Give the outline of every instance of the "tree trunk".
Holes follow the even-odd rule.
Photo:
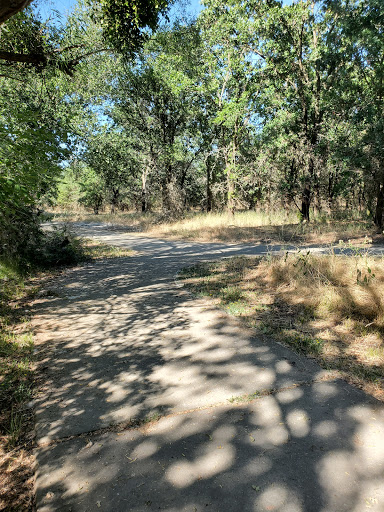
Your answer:
[[[232,142],[232,148],[231,162],[229,162],[230,159],[226,156],[227,181],[227,210],[234,215],[235,209],[234,199],[235,191],[235,186],[234,177],[236,166],[236,149],[237,151],[236,142],[236,135],[235,135]]]
[[[212,211],[213,204],[213,200],[211,187],[212,175],[212,159],[211,155],[209,155],[206,160],[206,177],[207,181],[206,184],[206,211],[208,212]]]
[[[114,214],[116,209],[117,209],[119,203],[119,199],[120,193],[119,189],[114,189],[114,188],[112,189],[113,195],[111,203],[111,214]]]
[[[376,207],[375,211],[374,222],[377,227],[382,228],[383,226],[383,218],[384,196],[384,183],[378,183],[377,187],[376,200]]]
[[[308,223],[310,220],[309,214],[310,202],[310,195],[311,197],[310,185],[306,184],[302,195],[302,201],[301,212],[303,219],[307,221]]]
[[[148,173],[149,170],[148,167],[145,167],[142,173],[142,182],[141,201],[141,211],[146,213],[147,209],[147,194],[146,185]]]

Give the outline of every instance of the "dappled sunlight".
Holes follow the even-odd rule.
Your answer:
[[[383,335],[383,283],[382,258],[370,256],[369,251],[352,252],[347,257],[345,248],[341,248],[342,258],[334,248],[327,257],[314,255],[307,251],[299,251],[294,254],[287,251],[282,255],[270,255],[266,258],[250,258],[240,257],[213,263],[205,262],[185,271],[183,277],[189,289],[208,298],[227,312],[242,319],[245,324],[256,329],[259,334],[265,334],[292,347],[296,350],[315,358],[323,367],[332,370],[382,400],[384,396],[383,379],[384,358]]]
[[[383,501],[379,485],[384,469],[384,421],[382,405],[341,381],[335,381],[313,361],[299,356],[282,345],[266,340],[200,299],[195,299],[174,280],[181,266],[193,261],[198,252],[201,258],[217,258],[216,248],[204,251],[195,246],[151,244],[143,239],[140,256],[94,264],[66,272],[50,285],[55,295],[38,298],[35,305],[38,316],[35,330],[40,331],[37,355],[43,389],[36,401],[38,452],[37,498],[40,512],[74,509],[85,510],[144,510],[189,511],[226,510],[230,511],[361,512],[361,506],[368,498],[372,511],[381,512]]]
[[[203,304],[195,305],[190,295],[178,287],[173,278],[173,272],[168,276],[161,273],[153,262],[145,263],[132,258],[113,263],[98,264],[69,272],[56,282],[56,290],[62,297],[50,304],[46,298],[36,302],[41,328],[36,322],[36,331],[43,330],[49,325],[49,333],[41,337],[39,357],[49,398],[43,396],[37,409],[37,429],[43,441],[139,418],[144,418],[155,411],[162,414],[219,403],[235,396],[290,386],[298,381],[306,380],[316,370],[312,364],[306,367],[291,353],[282,347],[266,347],[262,341],[253,338],[251,331],[245,331],[235,322],[229,321],[217,311]],[[82,293],[82,298],[67,300],[67,288],[73,289],[74,282]],[[60,413],[62,428],[53,420]],[[71,400],[75,397],[79,411],[74,410]],[[63,409],[71,414],[62,414]]]
[[[287,420],[287,425],[293,437],[305,437],[309,432],[310,428],[309,423],[309,419],[305,411],[296,410],[291,412],[287,415],[286,422]]]
[[[45,472],[38,475],[41,511],[63,509],[76,498],[85,510],[99,500],[113,510],[127,500],[127,509],[137,511],[146,509],[177,510],[222,510],[225,503],[225,510],[270,511],[362,512],[369,503],[370,510],[382,512],[384,456],[383,448],[384,422],[383,408],[375,401],[367,402],[366,395],[340,381],[332,383],[337,392],[330,397],[327,382],[320,382],[300,388],[301,393],[295,393],[296,389],[286,390],[237,406],[223,406],[169,416],[138,429],[92,435],[40,449],[40,464]],[[314,409],[314,401],[323,405]],[[372,422],[377,436],[372,435]]]
[[[268,510],[286,512],[300,512],[304,510],[297,497],[284,485],[272,485],[265,489],[257,500],[257,507],[253,510]]]

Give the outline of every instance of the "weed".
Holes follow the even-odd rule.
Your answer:
[[[317,338],[311,338],[313,337],[303,335],[299,333],[291,334],[283,334],[283,340],[294,348],[299,352],[309,354],[320,354],[322,351],[324,340]]]
[[[256,391],[256,392],[249,394],[240,395],[238,396],[233,396],[227,400],[231,403],[246,403],[251,401],[261,396],[262,395],[260,391]]]
[[[22,431],[23,423],[23,419],[21,414],[17,409],[12,409],[10,419],[9,427],[7,428],[8,440],[8,445],[12,448],[16,446],[19,440]]]
[[[243,293],[242,291],[239,287],[235,286],[229,286],[222,289],[220,294],[224,303],[229,303],[238,301],[242,299],[243,297]]]
[[[162,417],[161,413],[157,412],[154,412],[154,413],[144,418],[141,423],[143,425],[150,423],[159,421]]]
[[[231,303],[227,303],[225,307],[225,310],[230,314],[236,316],[240,316],[244,315],[248,312],[249,308],[246,303],[238,302],[235,302]]]

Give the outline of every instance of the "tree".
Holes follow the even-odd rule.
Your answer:
[[[84,156],[85,162],[89,165],[92,170],[87,169],[81,173],[80,182],[85,193],[89,200],[93,197],[93,208],[96,203],[96,195],[101,196],[101,188],[104,188],[104,198],[111,204],[111,213],[115,213],[119,206],[123,198],[125,189],[132,184],[135,178],[135,161],[125,137],[120,131],[115,131],[110,129],[106,129],[92,135],[84,141],[86,145],[86,150]]]
[[[79,62],[91,54],[101,51],[106,51],[108,47],[97,48],[80,43],[75,43],[65,47],[60,44],[60,31],[51,32],[47,24],[42,23],[29,5],[31,0],[4,1],[0,8],[0,25],[4,24],[1,34],[0,60],[4,60],[7,64],[14,63],[25,64],[39,68],[53,66],[62,71],[71,75]],[[102,27],[104,40],[118,51],[132,57],[133,53],[139,49],[147,38],[149,30],[156,30],[160,15],[165,14],[171,2],[167,0],[131,0],[127,2],[123,0],[95,0],[88,3],[92,10],[92,18],[97,25]],[[19,12],[28,9],[23,13]]]
[[[128,56],[132,56],[148,37],[149,30],[154,31],[158,26],[160,14],[165,14],[172,2],[168,0],[131,0],[128,2],[124,0],[96,0],[92,3],[96,15],[100,21],[106,39],[120,52]]]
[[[196,56],[198,33],[194,25],[179,26],[169,29],[160,30],[153,39],[146,44],[135,63],[126,64],[113,93],[114,108],[111,114],[116,123],[124,128],[126,133],[133,134],[137,146],[145,162],[142,168],[143,198],[146,194],[146,185],[149,175],[154,175],[160,185],[163,209],[170,212],[180,211],[185,205],[185,186],[188,180],[188,174],[200,150],[194,138],[195,130],[195,110],[197,103],[195,88],[197,67],[191,56]]]
[[[100,36],[100,30],[96,23],[92,20],[84,7],[80,4],[69,18],[67,24],[60,27],[42,21],[38,14],[29,7],[15,16],[4,24],[1,31],[0,68],[5,71],[17,72],[27,72],[32,69],[39,71],[47,68],[51,71],[60,71],[72,77],[75,70],[83,60],[101,52],[107,52],[108,48]]]
[[[353,82],[349,86],[353,91],[349,103],[349,115],[359,133],[357,150],[354,155],[359,157],[360,163],[363,168],[369,197],[369,203],[376,203],[371,206],[374,222],[379,228],[383,228],[384,194],[384,47],[383,41],[384,21],[384,7],[381,1],[373,0],[369,1],[363,0],[351,4],[342,0],[331,4],[332,11],[338,19],[340,37],[343,42],[344,50],[348,57],[350,64],[349,80]]]
[[[260,69],[259,63],[253,60],[249,50],[249,41],[252,24],[251,20],[245,16],[240,4],[234,1],[224,4],[218,0],[204,0],[205,9],[201,13],[199,22],[206,49],[204,57],[205,65],[202,79],[205,95],[209,100],[210,123],[214,130],[214,137],[212,144],[213,154],[216,154],[216,165],[223,168],[225,179],[226,208],[233,213],[236,203],[239,203],[242,178],[242,167],[246,160],[245,155],[245,149],[250,133],[253,129],[251,119],[261,84],[258,77]]]

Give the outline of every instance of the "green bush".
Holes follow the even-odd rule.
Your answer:
[[[17,267],[25,273],[31,268],[46,268],[63,265],[75,264],[86,258],[80,241],[66,228],[54,228],[50,231],[42,229],[41,222],[43,215],[39,210],[29,207],[25,207],[13,211],[7,214],[0,212],[0,259]]]

